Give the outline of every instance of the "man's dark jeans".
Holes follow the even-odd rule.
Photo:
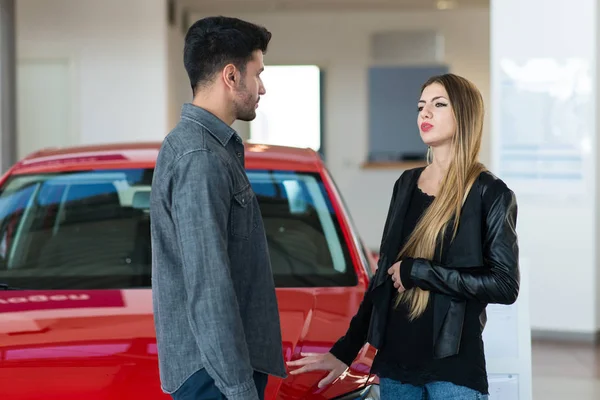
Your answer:
[[[225,400],[226,398],[215,385],[214,381],[209,375],[205,369],[201,369],[188,378],[184,383],[171,397],[175,400]],[[264,395],[265,389],[268,379],[268,375],[254,371],[254,379],[260,400],[264,400]]]

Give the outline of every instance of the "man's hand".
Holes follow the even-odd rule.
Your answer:
[[[388,269],[388,273],[391,277],[392,281],[394,282],[394,286],[398,291],[400,293],[404,292],[406,290],[402,284],[400,277],[400,272],[401,262],[403,261],[399,261],[394,264]]]

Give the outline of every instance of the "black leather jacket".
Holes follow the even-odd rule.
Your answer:
[[[457,235],[453,241],[446,241],[441,253],[436,253],[435,260],[413,259],[406,263],[409,270],[402,270],[405,266],[404,261],[401,267],[402,279],[406,284],[428,290],[432,293],[434,312],[434,358],[449,357],[458,353],[467,301],[476,301],[486,304],[490,303],[511,304],[516,301],[519,289],[518,241],[516,231],[517,205],[515,195],[503,181],[488,172],[483,172],[475,182],[463,206]],[[395,183],[389,211],[384,227],[377,272],[371,281],[357,313],[353,318],[346,334],[331,348],[331,353],[349,366],[366,342],[379,349],[383,343],[388,312],[396,291],[386,270],[395,262],[401,240],[402,225],[412,191],[416,189],[418,177],[424,168],[417,168],[404,172]],[[480,317],[482,332],[486,322],[485,310]]]

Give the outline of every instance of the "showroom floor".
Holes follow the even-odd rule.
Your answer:
[[[583,400],[600,400],[600,345],[543,341],[537,340],[532,342],[533,400],[568,400],[572,399]]]

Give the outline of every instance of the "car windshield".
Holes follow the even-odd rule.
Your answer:
[[[127,169],[121,170],[80,171],[52,174],[16,175],[10,178],[0,190],[0,282],[9,286],[28,289],[73,289],[146,288],[151,286],[151,260],[149,198],[153,169]],[[265,226],[275,282],[278,287],[352,286],[358,282],[338,220],[319,174],[284,171],[249,170],[248,175],[259,202]]]

